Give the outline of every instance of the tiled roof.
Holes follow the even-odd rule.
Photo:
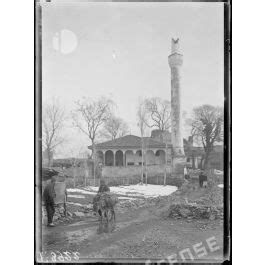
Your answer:
[[[96,148],[99,149],[112,149],[137,148],[141,148],[141,137],[133,135],[128,135],[112,140],[96,144]],[[203,147],[200,147],[190,146],[186,140],[184,138],[184,149],[186,156],[200,156],[204,154],[204,152]],[[166,148],[166,147],[166,144],[158,140],[160,139],[158,138],[155,139],[151,137],[143,137],[144,143],[144,145],[148,148]],[[173,146],[170,144],[168,144],[167,147],[170,148]],[[92,149],[92,146],[88,146],[88,149]],[[218,149],[222,150],[222,145],[220,148],[218,145]]]
[[[140,148],[142,144],[141,139],[142,138],[134,135],[127,135],[116,139],[96,144],[96,148],[98,149],[113,148]],[[155,140],[149,137],[143,137],[144,143],[144,144],[150,148],[165,147],[165,144]],[[92,146],[88,146],[89,149],[92,149]]]

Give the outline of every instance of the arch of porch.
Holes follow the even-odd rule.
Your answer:
[[[140,165],[141,162],[142,164],[142,156],[147,156],[147,165],[148,163],[149,165],[148,160],[155,161],[156,154],[160,153],[160,151],[163,155],[163,162],[165,159],[165,153],[166,149],[162,148],[149,148],[144,150],[143,155],[141,148],[135,149],[129,148],[127,149],[101,149],[96,151],[98,160],[99,161],[104,165],[102,166],[118,166],[137,165],[135,164]]]

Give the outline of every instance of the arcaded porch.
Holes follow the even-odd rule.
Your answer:
[[[165,150],[159,149],[151,149],[145,150],[142,155],[142,150],[136,149],[131,149],[127,150],[97,150],[96,153],[97,162],[102,164],[104,166],[124,167],[129,166],[138,166],[143,164],[146,165],[161,165],[165,164],[166,158],[166,154]]]

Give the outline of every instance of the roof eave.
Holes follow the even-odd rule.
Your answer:
[[[143,147],[139,146],[99,146],[95,145],[95,149],[140,149]],[[150,146],[147,148],[166,148],[166,145],[155,145],[154,146]],[[89,147],[87,148],[92,150],[92,146],[87,146]],[[168,148],[172,146],[170,145],[168,145]]]

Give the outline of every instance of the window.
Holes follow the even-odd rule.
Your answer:
[[[134,165],[134,162],[128,162],[127,165]]]

